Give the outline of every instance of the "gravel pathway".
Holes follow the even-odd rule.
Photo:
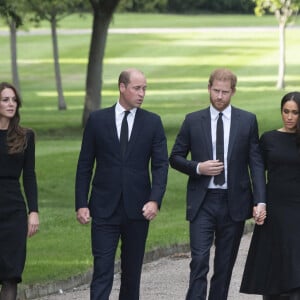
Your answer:
[[[178,253],[156,260],[156,261],[144,264],[141,285],[141,300],[183,300],[188,286],[189,266],[190,257],[188,253]],[[247,253],[251,237],[251,233],[248,233],[243,236],[240,248],[239,253],[233,273],[228,300],[261,300],[261,297],[256,295],[247,295],[238,293],[245,260]],[[88,285],[84,285],[70,291],[66,291],[60,290],[55,294],[37,299],[44,300],[89,300],[89,289]],[[120,282],[119,274],[115,274],[114,284],[110,300],[118,300],[118,289]]]

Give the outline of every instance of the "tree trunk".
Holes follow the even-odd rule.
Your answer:
[[[286,66],[285,59],[285,33],[286,23],[282,22],[280,22],[279,25],[279,61],[278,74],[278,78],[276,87],[279,89],[284,89],[285,87],[285,64]]]
[[[103,73],[103,61],[109,25],[115,9],[118,4],[120,0],[112,0],[102,1],[90,0],[93,8],[93,24],[91,40],[89,53],[89,57],[87,69],[86,86],[86,91],[83,114],[82,117],[82,126],[84,127],[88,118],[90,113],[100,108],[101,106],[102,75]]]
[[[58,41],[57,40],[57,31],[56,20],[54,16],[51,20],[51,29],[52,37],[53,53],[54,63],[55,73],[56,85],[58,96],[58,109],[60,110],[64,110],[67,108],[66,105],[64,98],[62,85],[60,69],[59,60]]]
[[[10,35],[10,39],[11,59],[12,79],[14,87],[16,88],[19,93],[21,93],[20,88],[20,84],[18,71],[17,58],[17,33],[16,24],[12,19],[10,23],[9,21]]]
[[[93,26],[91,41],[89,53],[89,58],[87,70],[86,87],[86,91],[84,108],[82,122],[83,128],[85,125],[87,120],[90,113],[91,112],[100,108],[101,102],[102,77],[103,69],[103,61],[104,55],[107,36],[108,27],[110,22],[111,16],[101,15],[100,11],[94,11]]]

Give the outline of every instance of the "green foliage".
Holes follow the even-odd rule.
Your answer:
[[[295,17],[296,17],[300,7],[300,0],[291,0],[287,1],[275,0],[253,0],[256,6],[255,7],[255,13],[257,16],[261,16],[269,12],[275,14],[276,17],[280,23],[288,24],[289,23],[293,21],[294,21]]]
[[[166,11],[167,1],[169,0],[155,0],[151,1],[139,0],[121,0],[118,6],[118,11],[125,12],[145,12],[149,13],[154,12],[164,12]]]
[[[227,13],[231,12],[238,13],[252,13],[254,6],[252,0],[220,0],[216,1],[206,0],[184,0],[186,1],[178,0],[155,0],[151,1],[145,0],[121,0],[118,11],[135,12],[173,12],[182,14],[189,13],[206,12],[204,11]]]
[[[0,0],[0,16],[4,17],[4,20],[5,18],[7,24],[9,24],[13,21],[16,27],[17,28],[21,27],[23,24],[26,12],[26,1],[24,0],[14,1],[16,0]]]
[[[117,79],[121,70],[130,66],[134,66],[143,70],[148,78],[148,90],[143,107],[161,115],[168,139],[168,149],[171,150],[177,133],[186,113],[200,109],[208,106],[207,83],[210,72],[216,67],[229,67],[238,75],[237,93],[232,100],[233,105],[256,113],[261,133],[281,126],[280,109],[280,100],[285,91],[275,90],[277,67],[277,30],[269,27],[277,23],[272,16],[258,19],[254,16],[225,16],[221,15],[189,16],[142,14],[116,14],[111,29],[122,28],[162,28],[178,27],[178,22],[186,31],[179,32],[174,31],[139,33],[111,32],[108,37],[104,63],[103,86],[103,107],[111,106],[118,99]],[[81,117],[83,107],[85,75],[90,39],[90,33],[59,34],[60,60],[65,96],[69,109],[65,111],[57,111],[57,95],[55,85],[50,34],[20,34],[18,41],[20,74],[22,89],[23,106],[21,112],[21,121],[24,126],[33,128],[37,133],[36,156],[36,167],[39,190],[40,216],[41,225],[39,234],[28,240],[28,255],[23,279],[25,284],[68,278],[72,275],[87,271],[92,265],[90,242],[90,226],[82,226],[75,220],[74,197],[74,181],[82,134]],[[163,246],[188,242],[188,224],[185,220],[185,193],[187,177],[170,168],[167,189],[161,211],[150,227],[147,251]],[[298,37],[300,33],[300,28],[287,28],[287,64],[286,91],[299,89],[300,76],[299,72],[300,62]],[[10,80],[9,37],[1,33],[0,37],[1,53],[0,57],[2,80]],[[61,21],[61,28],[90,28],[92,16],[88,15],[85,19],[71,16]],[[252,26],[258,23],[265,26],[259,29]],[[40,25],[49,28],[48,21]]]
[[[78,11],[78,7],[82,6],[87,1],[81,0],[63,0],[65,1],[57,0],[28,0],[28,5],[29,9],[33,12],[33,21],[38,24],[41,20],[46,20],[50,22],[54,20],[60,20],[66,16]]]

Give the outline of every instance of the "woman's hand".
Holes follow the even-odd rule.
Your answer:
[[[31,212],[28,217],[28,237],[30,237],[37,233],[39,226],[39,217],[37,212]]]

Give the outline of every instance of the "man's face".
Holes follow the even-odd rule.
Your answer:
[[[210,97],[210,101],[214,108],[219,111],[223,111],[230,103],[231,99],[235,92],[236,91],[231,88],[231,81],[228,80],[224,81],[218,80],[214,80],[211,86],[209,84],[208,89]]]
[[[129,110],[133,108],[137,108],[141,106],[143,102],[145,95],[147,85],[145,77],[142,73],[136,72],[132,72],[130,77],[130,81],[126,88],[125,84],[121,83],[120,86],[120,104],[127,110]]]

